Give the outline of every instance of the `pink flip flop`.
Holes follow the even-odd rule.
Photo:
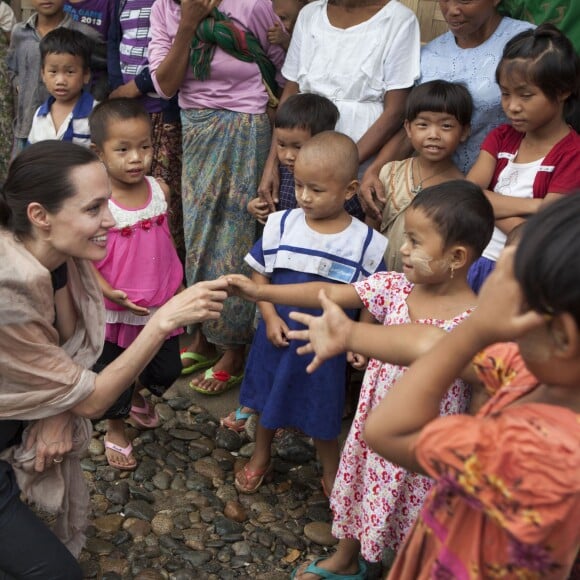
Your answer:
[[[130,419],[136,426],[134,427],[146,429],[156,428],[159,424],[159,417],[152,403],[148,401],[141,394],[142,404],[141,406],[135,404],[131,406]]]
[[[109,456],[105,453],[108,462],[110,466],[116,469],[127,471],[132,471],[137,467],[137,463],[135,459],[132,455],[133,448],[131,442],[124,448],[106,440],[106,437],[104,440],[105,450],[109,449],[124,456],[128,458],[131,457],[133,458],[133,462],[128,464],[121,464],[117,463],[109,458]]]

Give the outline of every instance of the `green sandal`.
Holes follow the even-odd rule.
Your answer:
[[[180,350],[180,354],[182,365],[184,361],[192,360],[196,362],[193,364],[183,367],[181,373],[182,376],[191,374],[205,369],[210,367],[218,361],[221,355],[219,354],[212,358],[208,358],[201,354],[195,352],[191,352],[186,349]]]

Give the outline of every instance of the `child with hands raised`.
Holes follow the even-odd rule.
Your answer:
[[[350,285],[332,285],[321,283],[275,286],[256,285],[239,275],[228,276],[229,285],[248,299],[315,308],[320,306],[319,290],[323,289],[329,297],[343,308],[365,308],[381,325],[390,326],[412,323],[431,326],[448,331],[470,315],[476,300],[466,281],[467,270],[489,241],[493,227],[493,210],[480,188],[464,180],[455,180],[425,189],[416,196],[405,213],[405,240],[401,248],[404,273],[382,272]],[[384,548],[398,549],[410,528],[431,485],[430,480],[390,463],[369,449],[362,436],[362,430],[369,412],[377,406],[413,358],[405,355],[387,365],[371,358],[366,371],[356,414],[342,453],[339,469],[331,495],[331,507],[334,513],[333,534],[339,539],[338,550],[328,558],[321,558],[298,569],[293,576],[302,580],[332,574],[366,578],[366,567],[359,554],[369,561],[380,562]],[[438,411],[445,415],[466,412],[469,406],[470,393],[466,384],[452,377],[447,384],[446,394]]]
[[[496,269],[483,286],[474,315],[435,345],[431,351],[415,363],[368,419],[364,432],[368,444],[384,457],[434,478],[436,482],[421,515],[388,577],[398,580],[417,579],[437,576],[463,578],[475,573],[480,577],[505,576],[555,579],[567,579],[580,545],[578,521],[580,514],[580,314],[577,222],[580,218],[580,196],[572,195],[547,206],[528,220],[518,249],[506,248]],[[485,385],[495,394],[474,418],[465,416],[437,418],[439,401],[449,380],[472,360]]]
[[[106,332],[103,352],[97,363],[97,369],[116,359],[134,341],[154,312],[182,288],[183,271],[168,228],[167,212],[169,191],[165,182],[147,176],[152,161],[151,124],[150,118],[143,105],[134,99],[122,98],[107,101],[96,107],[90,119],[93,146],[107,169],[111,185],[110,209],[116,222],[107,239],[107,256],[95,264],[105,299],[106,313]],[[110,465],[119,469],[129,470],[136,467],[131,444],[125,435],[124,420],[128,418],[139,428],[155,428],[159,422],[155,409],[138,391],[144,387],[160,397],[181,374],[182,367],[180,358],[178,336],[184,331],[180,328],[172,331],[154,357],[141,374],[136,384],[131,386],[103,416],[109,420],[105,444],[107,457]]]

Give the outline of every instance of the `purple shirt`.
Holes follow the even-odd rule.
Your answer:
[[[211,66],[210,78],[204,81],[194,80],[189,66],[179,92],[179,104],[181,109],[221,109],[252,114],[265,113],[268,97],[257,64],[236,59],[218,47],[215,51]],[[285,57],[285,53],[282,47],[268,43],[267,32],[275,23],[281,24],[274,12],[271,0],[223,0],[218,8],[226,14],[240,27],[253,33],[278,71],[277,77],[278,83],[283,84],[283,79],[279,73]],[[151,18],[151,40],[149,46],[149,60],[152,79],[157,92],[167,99],[173,95],[165,95],[157,82],[156,71],[170,50],[179,25],[181,8],[174,0],[156,0],[152,7]]]
[[[71,16],[73,20],[86,24],[100,33],[103,39],[107,38],[112,16],[112,9],[113,4],[112,0],[81,0],[77,2],[73,2],[66,0],[64,7],[64,11]]]

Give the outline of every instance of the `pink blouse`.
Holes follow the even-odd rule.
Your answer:
[[[189,67],[179,91],[179,106],[183,109],[223,109],[238,112],[254,114],[265,113],[268,98],[258,66],[254,63],[240,61],[217,46],[211,66],[210,78],[204,81],[195,80]],[[274,12],[271,0],[223,0],[218,8],[230,17],[240,27],[253,33],[278,71],[277,80],[281,85],[284,79],[279,72],[284,61],[285,53],[280,46],[269,43],[267,36],[268,29],[280,22]],[[163,93],[157,81],[156,72],[172,46],[180,22],[181,8],[174,0],[157,0],[153,5],[151,15],[151,39],[148,56],[152,79],[157,93],[166,98],[171,96]]]

